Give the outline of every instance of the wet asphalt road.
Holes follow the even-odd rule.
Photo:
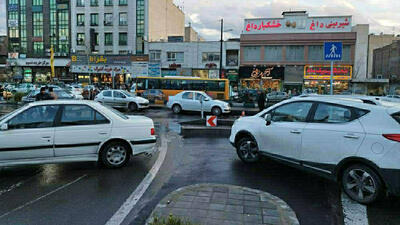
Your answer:
[[[179,122],[198,118],[198,115],[186,114],[177,116],[163,110],[147,110],[144,114],[152,118],[155,122],[158,135],[163,134],[168,140],[168,150],[166,158],[157,176],[144,195],[122,224],[142,225],[157,203],[165,196],[179,187],[200,183],[221,183],[245,186],[251,188],[263,190],[279,197],[285,201],[293,208],[302,224],[310,225],[331,224],[343,224],[343,218],[340,200],[340,192],[336,184],[324,179],[269,160],[253,165],[244,165],[237,157],[233,148],[225,138],[198,138],[184,139],[179,136]],[[97,224],[104,225],[113,215],[140,183],[155,162],[157,155],[151,158],[139,156],[132,159],[126,168],[115,170],[109,170],[98,167],[96,163],[75,163],[69,164],[0,168],[0,224],[31,224],[38,225],[45,224]],[[371,225],[400,225],[400,199],[390,199],[368,207],[368,217]]]

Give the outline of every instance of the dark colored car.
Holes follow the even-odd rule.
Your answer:
[[[153,89],[148,89],[150,90],[145,90],[141,95],[141,97],[145,98],[151,102],[152,103],[156,102],[157,101],[163,101],[163,103],[166,99],[165,100],[165,95],[161,90]]]

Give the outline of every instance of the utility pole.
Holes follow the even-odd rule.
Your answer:
[[[220,58],[219,73],[219,78],[221,78],[222,74],[222,64],[223,48],[223,19],[221,19],[221,32],[220,47]]]

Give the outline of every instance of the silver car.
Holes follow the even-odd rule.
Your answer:
[[[124,90],[104,90],[98,94],[95,98],[94,100],[103,104],[108,105],[114,108],[120,108],[127,109],[130,111],[135,111],[143,109],[149,108],[149,102],[147,99],[140,97],[136,96],[133,94]]]

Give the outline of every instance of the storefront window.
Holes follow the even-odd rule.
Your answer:
[[[286,60],[289,61],[304,61],[304,46],[286,46]]]
[[[351,61],[351,46],[349,45],[343,45],[342,61],[349,62]]]
[[[247,61],[260,61],[261,59],[261,54],[260,50],[261,48],[257,46],[247,46],[249,47],[244,47],[244,60]]]
[[[264,49],[265,56],[264,57],[264,61],[270,61],[274,62],[281,61],[283,60],[282,53],[283,46],[265,46]]]

